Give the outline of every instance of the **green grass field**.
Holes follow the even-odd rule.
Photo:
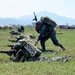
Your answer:
[[[52,62],[48,61],[38,61],[32,62],[34,61],[30,62],[23,62],[25,63],[19,62],[14,62],[10,61],[9,56],[5,54],[0,54],[0,75],[75,75],[75,58],[70,59],[69,61],[64,63],[60,61],[50,61]],[[57,33],[61,33],[63,34],[57,34],[57,37],[60,43],[61,43],[65,46],[66,50],[64,51],[63,52],[61,48],[54,45],[53,44],[50,39],[46,42],[46,48],[47,50],[51,50],[54,52],[44,52],[40,55],[46,57],[56,57],[60,56],[62,57],[67,56],[71,56],[75,57],[75,30],[57,30],[56,29]],[[0,50],[10,50],[10,48],[5,45],[10,44],[15,44],[8,41],[8,39],[13,39],[14,39],[15,36],[12,37],[14,38],[11,38],[11,35],[9,34],[10,30],[7,30],[3,31],[5,30],[0,30]],[[33,34],[37,36],[38,36],[38,34],[34,29],[26,28],[24,34]],[[39,42],[37,46],[40,48],[41,48],[40,44]],[[34,42],[36,41],[34,40],[33,40]]]

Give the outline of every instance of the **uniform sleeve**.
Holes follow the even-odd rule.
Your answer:
[[[43,25],[39,36],[38,37],[38,42],[44,34],[46,30],[46,25]]]

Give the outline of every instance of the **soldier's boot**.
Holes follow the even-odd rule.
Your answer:
[[[60,46],[64,52],[65,49],[64,46],[60,44]]]
[[[42,52],[46,52],[46,51],[45,47],[42,47]]]
[[[63,62],[65,62],[69,60],[67,58],[63,58],[62,61]]]

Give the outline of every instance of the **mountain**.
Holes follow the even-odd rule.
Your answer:
[[[57,21],[55,22],[59,25],[66,25],[68,23],[70,25],[75,25],[75,19],[69,18],[62,16],[56,15],[58,14],[51,13],[47,11],[41,11],[43,12],[36,13],[38,20],[39,20],[41,16],[48,16],[55,21]],[[33,13],[30,15],[24,15],[18,18],[0,18],[0,24],[6,25],[9,24],[17,24],[15,25],[19,24],[28,25],[30,24],[31,25],[33,21],[32,19],[34,18],[34,14]]]
[[[56,15],[58,14],[51,13],[47,11],[45,11],[38,13],[39,18],[40,17],[46,15],[44,16],[48,16],[52,19],[59,25],[65,25],[67,23],[70,25],[75,25],[75,19],[69,18],[62,16]]]

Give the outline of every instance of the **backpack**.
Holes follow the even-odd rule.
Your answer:
[[[54,21],[50,18],[46,16],[45,17],[41,17],[40,21],[43,22],[41,23],[49,26],[52,26],[54,28],[58,25],[54,22],[56,21]]]
[[[37,52],[40,52],[38,48],[35,46],[34,46],[32,42],[28,40],[22,39],[23,40],[19,40],[20,45],[22,48],[23,46],[25,50],[29,53],[31,57],[35,56]],[[24,49],[23,52],[24,54]]]

